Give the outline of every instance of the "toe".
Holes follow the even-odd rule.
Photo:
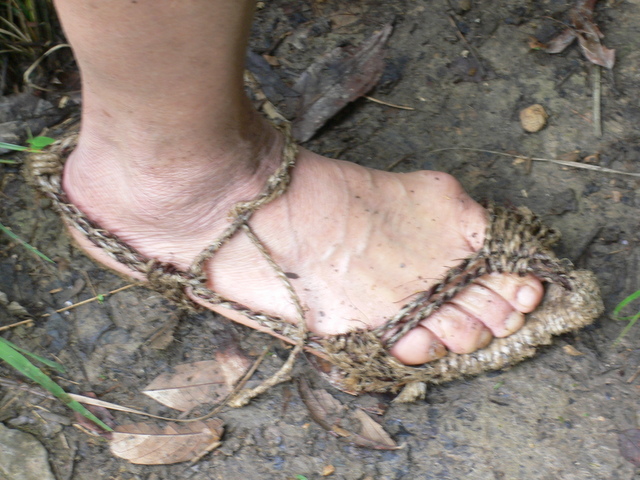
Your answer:
[[[421,325],[433,332],[438,339],[451,351],[459,354],[470,353],[486,346],[491,342],[493,336],[490,330],[479,320],[473,316],[452,304],[445,304],[437,312],[421,322]]]
[[[533,311],[541,301],[544,291],[542,284],[536,277],[529,275],[523,277],[513,274],[491,274],[482,277],[475,282],[491,290],[499,295],[510,304],[516,310],[523,313],[528,313]]]
[[[454,298],[451,303],[459,309],[480,321],[488,328],[495,337],[505,337],[513,333],[523,325],[524,317],[522,313],[514,309],[510,303],[497,293],[490,289],[482,285],[472,284]]]
[[[390,353],[402,363],[406,365],[417,365],[424,364],[442,357],[447,353],[445,346],[441,343],[433,332],[419,325],[399,339],[390,350]]]

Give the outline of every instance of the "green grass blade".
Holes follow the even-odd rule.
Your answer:
[[[20,163],[17,161],[6,159],[0,159],[0,163],[3,164],[10,164],[15,165]]]
[[[625,317],[620,316],[620,312],[628,305],[636,300],[640,298],[640,289],[625,298],[615,307],[611,317],[615,320],[629,321],[628,323],[624,328],[620,334],[615,340],[612,345],[618,344],[622,339],[630,330],[636,323],[640,318],[640,312],[636,313],[637,314],[631,316]]]
[[[28,250],[43,259],[55,265],[55,262],[38,250],[19,237],[9,229],[0,223],[0,231],[19,243]]]
[[[630,330],[640,318],[640,312],[633,316],[613,343],[613,345],[615,345],[619,343],[622,339]]]
[[[29,150],[29,147],[22,146],[10,143],[2,142],[0,142],[0,148],[2,148],[17,151],[24,151]]]
[[[0,358],[16,369],[21,373],[46,389],[69,407],[92,421],[107,431],[112,431],[112,429],[90,412],[81,404],[69,396],[62,388],[39,369],[32,364],[28,359],[19,352],[15,350],[5,343],[0,343]]]
[[[638,290],[621,301],[615,308],[613,312],[614,319],[620,319],[620,320],[624,319],[628,320],[634,317],[623,318],[619,317],[620,311],[629,304],[636,300],[640,297],[640,290]]]
[[[15,350],[34,359],[51,368],[63,374],[67,372],[64,367],[58,363],[47,359],[24,349],[1,337],[0,338],[0,343],[4,343]]]

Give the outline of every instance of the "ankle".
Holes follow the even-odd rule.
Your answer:
[[[63,178],[63,187],[72,202],[105,228],[114,228],[120,219],[133,216],[131,223],[147,220],[157,225],[159,220],[178,227],[191,228],[195,225],[207,225],[207,231],[213,225],[226,223],[229,209],[237,202],[254,198],[262,189],[268,178],[280,164],[282,140],[272,127],[260,120],[252,123],[251,133],[243,129],[234,133],[237,139],[233,148],[221,147],[220,135],[215,132],[207,138],[183,138],[178,142],[169,141],[148,132],[139,136],[134,129],[119,137],[85,123],[76,149],[67,161]]]

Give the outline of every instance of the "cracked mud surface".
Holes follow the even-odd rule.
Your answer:
[[[600,166],[626,171],[640,171],[639,123],[640,6],[630,2],[602,3],[596,16],[608,47],[616,49],[615,86],[608,72],[602,74],[603,137],[594,137],[592,121],[592,70],[575,47],[555,56],[528,49],[529,35],[547,39],[554,33],[546,16],[558,17],[571,6],[564,2],[480,1],[458,18],[458,26],[479,54],[487,78],[478,82],[469,80],[468,46],[461,41],[451,23],[448,2],[381,2],[366,0],[345,6],[340,2],[270,2],[259,13],[253,31],[252,49],[263,54],[285,33],[293,31],[272,53],[282,62],[277,74],[289,82],[319,55],[344,42],[358,43],[382,24],[395,19],[395,29],[386,51],[387,69],[379,87],[371,95],[386,102],[414,107],[414,111],[395,109],[361,99],[344,110],[307,145],[316,151],[381,169],[399,160],[395,170],[440,169],[456,175],[475,198],[529,207],[564,234],[558,253],[597,274],[609,314],[618,302],[640,287],[639,181],[633,178],[567,168],[552,164],[520,162],[496,155],[457,150],[428,153],[448,147],[470,147],[552,159],[577,150],[581,158],[598,153]],[[605,316],[591,327],[559,338],[534,358],[511,369],[430,388],[426,401],[410,405],[392,405],[379,422],[405,448],[388,452],[366,450],[343,443],[314,424],[292,384],[280,385],[242,409],[223,412],[227,430],[221,448],[195,465],[137,466],[111,456],[106,443],[54,420],[41,421],[36,404],[66,418],[71,416],[63,407],[24,392],[7,405],[15,393],[0,386],[0,422],[36,435],[49,452],[49,461],[57,480],[108,478],[146,480],[240,478],[290,479],[300,475],[317,480],[326,464],[335,466],[335,479],[475,479],[577,480],[634,478],[634,469],[618,452],[615,430],[639,427],[640,380],[626,382],[640,366],[640,327],[634,328],[617,346],[612,343],[625,325]],[[153,292],[137,287],[118,293],[103,303],[95,302],[39,320],[39,316],[61,307],[125,285],[126,281],[96,265],[71,245],[58,219],[25,183],[15,168],[3,166],[1,222],[58,262],[49,266],[2,238],[0,258],[0,290],[27,308],[37,320],[33,328],[16,327],[5,337],[35,352],[57,356],[70,372],[59,382],[71,392],[93,391],[106,400],[172,416],[172,412],[139,393],[156,376],[176,364],[210,359],[217,349],[233,341],[255,355],[269,342],[273,352],[258,372],[265,377],[280,365],[288,352],[280,343],[209,313],[189,315],[179,312]],[[525,133],[518,123],[518,111],[533,103],[541,103],[550,115],[546,129],[534,134]],[[350,397],[333,391],[342,401],[360,404],[389,403],[389,396]],[[162,342],[153,336],[164,328],[173,333],[173,341]],[[312,369],[301,360],[296,373],[315,379]],[[17,320],[0,308],[0,326]],[[583,355],[570,356],[564,346],[571,346]],[[0,376],[16,377],[2,365]]]

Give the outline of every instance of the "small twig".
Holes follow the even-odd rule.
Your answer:
[[[406,160],[411,156],[409,155],[405,155],[394,161],[389,165],[385,168],[385,171],[391,171],[402,162]]]
[[[634,382],[637,377],[640,376],[640,366],[636,371],[627,381],[627,383],[631,383]]]
[[[22,325],[33,322],[33,319],[30,318],[25,320],[8,325],[0,327],[0,331],[8,330],[9,329]]]
[[[521,158],[536,161],[557,164],[573,168],[589,170],[605,173],[636,177],[640,177],[640,173],[626,172],[620,171],[598,166],[568,161],[537,157],[529,157],[525,155],[510,154],[502,152],[489,150],[466,147],[447,147],[427,152],[427,155],[444,151],[448,151],[459,150],[486,153],[513,158]]]
[[[412,111],[416,110],[415,109],[415,108],[407,106],[400,105],[394,104],[377,99],[373,97],[368,96],[364,96],[364,98],[373,102],[376,103],[394,108]]]
[[[596,137],[602,137],[601,109],[601,69],[599,65],[594,65],[593,74],[593,111],[594,133]]]
[[[105,294],[99,295],[93,297],[71,305],[57,310],[54,312],[59,313],[78,307],[85,304],[104,299],[106,297],[138,285],[136,284],[130,284],[111,291]],[[50,316],[50,314],[45,314],[41,317],[46,317]]]
[[[480,76],[484,78],[485,74],[484,68],[479,54],[476,50],[467,40],[464,35],[460,30],[453,16],[449,14],[449,19],[451,24],[455,29],[458,36],[463,42],[467,47],[477,62]]]

